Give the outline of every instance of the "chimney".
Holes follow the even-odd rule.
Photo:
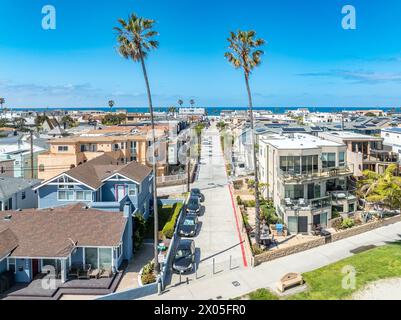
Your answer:
[[[128,200],[126,200],[126,201],[123,208],[123,215],[125,218],[129,218],[131,216],[132,210],[131,202]]]

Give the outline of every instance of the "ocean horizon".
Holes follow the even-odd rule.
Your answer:
[[[292,110],[303,109],[307,109],[311,112],[340,112],[344,111],[367,110],[397,111],[401,112],[401,107],[255,107],[252,109],[259,111],[270,111],[275,114],[282,114]],[[64,108],[60,107],[36,108],[32,107],[28,108],[20,107],[22,108],[8,108],[8,110],[17,111],[38,111],[40,112],[61,110],[70,111],[74,110],[83,111],[88,111],[92,110],[101,111],[109,111],[110,107],[91,107],[68,107]],[[220,115],[220,112],[228,110],[236,111],[247,110],[249,107],[204,107],[206,110],[208,115],[215,116]],[[113,107],[113,111],[122,110],[133,113],[143,113],[148,111],[148,107]],[[155,112],[164,112],[168,110],[168,107],[154,107]]]

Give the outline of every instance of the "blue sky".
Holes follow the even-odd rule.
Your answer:
[[[145,86],[140,66],[121,58],[116,52],[115,34],[112,29],[120,17],[126,18],[130,12],[157,20],[156,28],[159,32],[160,48],[149,56],[147,64],[156,107],[174,105],[179,97],[187,101],[192,98],[201,106],[245,106],[247,102],[242,74],[231,67],[224,59],[229,31],[239,29],[253,29],[267,41],[263,63],[252,75],[251,83],[256,106],[288,107],[293,106],[357,106],[362,107],[401,106],[401,0],[379,0],[255,0],[251,2],[220,0],[112,0],[0,0],[0,95],[6,98],[8,107],[72,107],[105,106],[109,99],[114,99],[119,107],[135,107],[146,106]],[[41,8],[49,3],[57,9],[57,30],[44,31],[41,27]],[[357,15],[357,30],[343,30],[341,8],[347,4],[355,5]]]

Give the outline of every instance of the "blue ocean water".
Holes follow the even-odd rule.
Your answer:
[[[379,109],[385,111],[394,111],[401,112],[401,108],[385,107],[309,107],[309,112],[339,112],[343,111],[364,110],[375,110]],[[71,111],[72,110],[89,110],[108,111],[111,109],[107,107],[79,107],[75,108],[34,108],[12,109],[10,110],[28,110],[44,112],[44,111],[61,110]],[[224,110],[247,110],[247,107],[206,107],[208,115],[215,116],[220,115],[220,112]],[[257,107],[253,109],[256,111],[266,110],[276,114],[281,114],[291,110],[295,110],[300,107]],[[141,113],[148,112],[148,107],[114,107],[113,111],[121,110],[125,110],[129,112],[136,113]],[[169,109],[166,107],[157,108],[157,107],[153,109],[157,112],[163,112]]]

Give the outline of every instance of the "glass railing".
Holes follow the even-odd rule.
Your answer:
[[[353,165],[349,165],[347,166],[331,168],[324,168],[320,169],[310,172],[303,172],[289,171],[285,172],[279,168],[279,176],[286,181],[299,181],[327,177],[334,177],[344,175],[348,175],[353,173]]]
[[[310,199],[286,199],[282,200],[282,205],[288,209],[297,210],[311,210],[323,208],[332,206],[331,205],[331,196],[327,196],[318,198]]]

